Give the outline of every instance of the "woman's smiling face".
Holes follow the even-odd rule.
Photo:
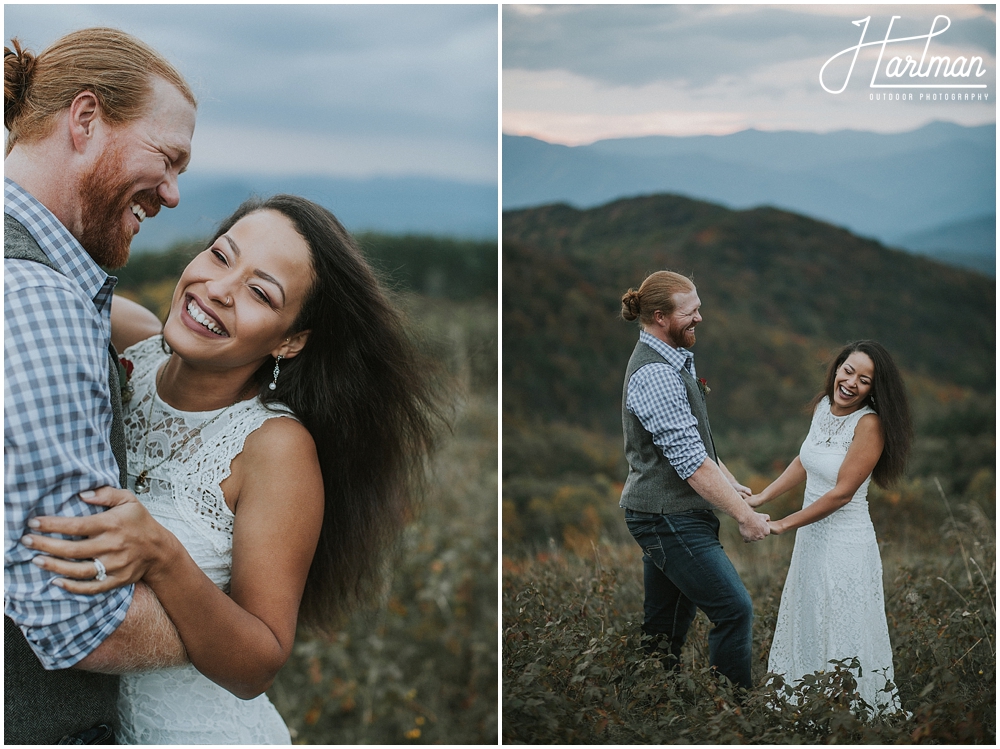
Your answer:
[[[163,335],[171,348],[187,361],[224,369],[261,364],[265,358],[282,353],[289,358],[300,349],[304,339],[291,351],[282,351],[314,279],[310,250],[289,219],[277,211],[263,210],[246,216],[190,262],[182,274],[174,293]]]
[[[834,378],[833,399],[833,404],[838,410],[849,412],[858,409],[871,391],[875,372],[874,364],[868,355],[859,351],[855,351],[849,355],[837,370]]]

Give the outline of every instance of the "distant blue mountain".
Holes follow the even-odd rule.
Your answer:
[[[205,237],[244,200],[252,194],[264,196],[285,192],[304,196],[330,209],[348,229],[355,232],[368,230],[391,234],[422,234],[468,239],[496,239],[498,190],[495,185],[473,184],[422,178],[376,178],[365,180],[315,177],[215,177],[193,173],[184,175],[180,180],[181,200],[177,208],[163,211],[143,224],[132,245],[135,251],[163,249],[178,241]]]
[[[953,265],[970,268],[995,277],[996,269],[996,214],[991,214],[974,219],[955,222],[927,231],[914,233],[900,238],[898,244],[914,252],[931,256]]]
[[[565,147],[526,137],[503,135],[503,209],[512,209],[564,201],[578,208],[594,207],[618,198],[657,193],[677,193],[738,209],[769,205],[807,215],[898,247],[903,238],[996,212],[996,125],[968,127],[937,121],[912,132],[893,134],[841,131],[824,134],[748,130],[725,136],[668,137],[657,136],[599,141],[587,146]]]

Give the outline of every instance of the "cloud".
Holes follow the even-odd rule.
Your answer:
[[[995,13],[975,6],[802,6],[716,5],[546,6],[503,6],[504,132],[529,135],[564,144],[578,144],[609,137],[656,134],[721,134],[748,128],[823,131],[850,128],[887,132],[912,129],[937,118],[971,125],[995,121]],[[894,21],[892,37],[927,35],[935,14],[947,13],[952,23],[946,37],[934,38],[934,54],[981,55],[990,74],[981,80],[989,85],[990,100],[941,108],[901,106],[891,111],[874,107],[867,81],[877,64],[877,49],[867,48],[859,56],[856,71],[844,96],[829,95],[819,86],[818,73],[828,58],[860,41],[860,30],[851,21],[871,16],[866,42],[882,39],[892,15],[902,16]]]
[[[69,30],[95,25],[113,25],[137,35],[174,62],[191,83],[200,102],[195,146],[213,147],[211,154],[195,150],[193,168],[235,172],[263,162],[278,167],[273,153],[257,151],[279,141],[289,164],[307,163],[311,172],[342,176],[370,176],[420,172],[431,176],[496,183],[497,58],[498,36],[495,7],[478,5],[4,5],[5,30],[38,51]]]

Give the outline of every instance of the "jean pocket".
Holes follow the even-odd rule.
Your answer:
[[[684,512],[674,513],[666,516],[666,521],[673,531],[678,534],[693,532],[698,533],[706,530],[718,532],[719,524],[718,518],[712,510],[692,510]]]
[[[650,529],[656,526],[659,521],[657,518],[649,517],[626,517],[625,520],[627,527],[634,532],[638,529]]]
[[[660,520],[656,518],[634,517],[625,517],[626,524],[630,533],[637,543],[645,550],[652,543],[651,538],[656,536],[656,528]],[[658,545],[658,540],[654,545]]]

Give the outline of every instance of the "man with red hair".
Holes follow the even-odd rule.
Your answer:
[[[739,687],[750,689],[753,608],[749,594],[719,541],[718,509],[736,519],[745,542],[757,541],[769,535],[768,516],[756,512],[746,503],[751,490],[739,483],[717,455],[708,419],[706,382],[697,378],[692,351],[701,317],[701,300],[691,279],[670,271],[659,271],[647,277],[638,290],[630,289],[622,296],[621,318],[640,321],[640,335],[626,370],[622,403],[623,434],[629,471],[620,502],[630,532],[644,553],[644,632],[652,639],[648,650],[664,655],[672,667],[677,667],[688,630],[699,607],[715,626],[709,634],[710,664]]]
[[[188,164],[197,106],[191,90],[172,65],[142,42],[115,29],[97,28],[70,33],[36,57],[15,41],[5,51],[5,125],[8,131],[5,161],[5,389],[4,412],[5,495],[5,743],[113,743],[119,680],[111,674],[186,662],[183,644],[153,594],[142,583],[89,597],[72,595],[53,583],[53,576],[31,563],[32,551],[22,540],[38,515],[87,515],[100,510],[81,500],[81,494],[103,486],[124,487],[126,474],[118,358],[110,342],[110,309],[115,280],[101,268],[120,268],[128,259],[131,241],[145,220],[179,203],[178,177]],[[104,577],[103,562],[93,559],[95,578]]]

